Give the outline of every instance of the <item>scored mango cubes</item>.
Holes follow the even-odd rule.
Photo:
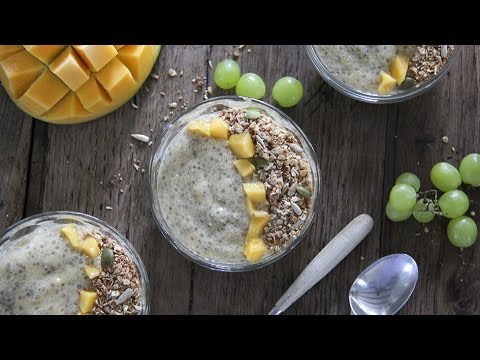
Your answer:
[[[224,139],[228,139],[228,135],[229,129],[227,124],[222,120],[218,118],[213,118],[210,125],[210,136],[214,138]]]
[[[193,120],[195,121],[190,121],[187,125],[187,131],[188,131],[193,134],[209,137],[210,135],[210,123],[204,120]]]
[[[257,183],[245,183],[243,184],[243,188],[246,194],[248,199],[255,203],[261,203],[266,201],[266,191],[265,186],[264,184],[260,182],[255,182]]]
[[[95,302],[97,297],[97,292],[93,291],[80,290],[80,294],[79,307],[82,314],[85,314],[90,312],[93,310]]]
[[[255,167],[249,160],[243,159],[239,159],[241,160],[236,160],[233,162],[240,175],[243,177],[247,177],[251,175],[255,172]]]
[[[247,239],[244,245],[244,255],[246,256],[247,260],[251,262],[255,262],[261,259],[267,252],[268,248],[264,241],[259,237],[253,237],[248,239]]]
[[[77,229],[77,226],[74,224],[70,224],[61,228],[60,231],[64,238],[69,241],[69,243],[73,248],[77,250],[81,250],[82,248],[83,240],[81,235]]]
[[[379,83],[378,90],[379,94],[386,94],[390,92],[396,84],[397,80],[387,73],[383,71],[381,71],[379,78]]]

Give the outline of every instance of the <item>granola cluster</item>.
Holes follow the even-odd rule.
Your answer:
[[[257,167],[254,175],[265,184],[268,202],[267,209],[271,216],[270,220],[264,230],[265,241],[273,251],[277,251],[295,238],[302,228],[312,204],[310,196],[312,192],[312,180],[310,167],[303,149],[298,139],[292,132],[276,123],[271,117],[262,113],[257,119],[249,119],[245,117],[246,110],[241,109],[229,109],[220,111],[219,115],[229,126],[230,134],[249,132],[254,142],[256,149],[256,157],[267,160],[264,167]]]
[[[141,297],[141,288],[138,271],[136,265],[126,253],[124,249],[114,240],[102,234],[96,233],[94,235],[98,241],[100,249],[109,248],[113,249],[114,259],[113,265],[109,267],[103,267],[100,275],[92,280],[92,287],[98,294],[92,314],[97,315],[134,315],[142,312]]]
[[[450,56],[454,50],[454,45],[417,45],[415,53],[410,61],[408,70],[407,71],[407,76],[411,77],[419,84],[424,82],[436,75],[443,67],[447,63]]]

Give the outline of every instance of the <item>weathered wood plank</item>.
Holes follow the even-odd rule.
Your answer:
[[[0,233],[4,231],[7,227],[20,220],[23,216],[25,202],[29,164],[28,159],[29,159],[32,133],[32,121],[30,117],[17,108],[8,96],[4,89],[0,87]]]
[[[159,61],[154,71],[159,76],[159,80],[149,79],[138,97],[139,110],[135,110],[129,102],[120,109],[100,120],[77,126],[56,126],[36,123],[32,164],[32,176],[30,180],[27,210],[28,215],[39,212],[58,210],[74,210],[94,215],[117,227],[134,245],[143,259],[151,281],[153,313],[187,313],[190,299],[190,283],[191,265],[163,239],[154,222],[150,209],[147,175],[140,169],[146,169],[153,147],[130,138],[132,133],[142,133],[152,137],[153,141],[157,140],[163,125],[163,115],[169,115],[168,104],[181,96],[190,104],[201,100],[201,95],[193,92],[192,77],[205,74],[207,46],[165,46],[162,50]],[[171,78],[166,74],[170,68],[184,71],[184,75]],[[133,165],[135,160],[139,161],[140,170],[136,171]],[[114,208],[108,211],[107,206]],[[165,97],[159,94],[165,92]]]
[[[362,104],[348,99],[335,91],[320,79],[302,46],[248,46],[242,50],[239,62],[243,72],[255,72],[264,78],[267,86],[267,101],[271,103],[271,89],[276,79],[288,75],[296,76],[305,85],[305,95],[300,105],[285,111],[301,125],[311,140],[316,150],[322,173],[321,204],[316,221],[307,238],[287,256],[276,263],[261,270],[249,273],[231,274],[218,273],[195,266],[192,313],[239,314],[265,314],[301,271],[326,243],[352,219],[362,212],[370,213],[377,222],[372,234],[331,274],[295,304],[288,312],[292,314],[349,314],[348,293],[351,282],[365,265],[377,258],[379,251],[380,228],[385,138],[387,120],[396,114],[395,106],[385,107]],[[213,46],[212,63],[217,63],[233,52],[232,46]],[[217,91],[213,84],[215,95],[234,92]],[[212,85],[212,76],[208,78]],[[251,47],[251,53],[246,52]]]
[[[387,164],[394,174],[385,182],[385,196],[387,196],[396,176],[405,171],[411,171],[419,176],[424,190],[433,188],[429,178],[430,169],[436,162],[446,161],[458,166],[462,158],[470,152],[480,152],[479,125],[480,110],[478,90],[480,82],[479,69],[480,47],[466,46],[462,50],[462,56],[447,75],[434,89],[419,97],[398,106],[398,119],[393,125],[395,130],[389,133],[388,141],[392,144],[395,160]],[[480,314],[480,283],[477,276],[480,271],[480,248],[476,245],[462,252],[449,244],[446,234],[447,219],[436,219],[426,227],[430,230],[426,234],[421,225],[412,220],[394,225],[384,218],[385,231],[382,238],[382,255],[404,251],[414,257],[418,263],[420,275],[417,287],[412,298],[401,313],[408,314]],[[478,201],[480,197],[476,190],[467,192]],[[449,140],[448,144],[442,143],[441,136],[447,136]],[[478,210],[474,219],[478,222]],[[452,145],[456,151],[452,151]]]

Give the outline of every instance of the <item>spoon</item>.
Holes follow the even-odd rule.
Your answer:
[[[306,267],[293,283],[276,303],[268,315],[279,315],[284,311],[330,272],[341,261],[366,237],[373,227],[373,219],[368,214],[361,214],[354,219],[337,234],[314,258]]]
[[[354,282],[350,290],[349,299],[351,310],[353,315],[392,315],[398,312],[409,299],[416,285],[418,277],[418,267],[414,259],[408,255],[404,254],[392,254],[379,259],[366,268],[357,278]]]

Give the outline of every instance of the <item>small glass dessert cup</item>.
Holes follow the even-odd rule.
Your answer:
[[[306,49],[310,59],[318,72],[325,82],[341,93],[353,99],[367,103],[380,104],[396,103],[406,101],[424,93],[435,86],[448,72],[459,56],[461,49],[461,45],[455,45],[453,51],[449,52],[447,61],[443,67],[427,80],[410,87],[404,89],[400,86],[398,91],[393,91],[386,94],[381,94],[362,90],[343,81],[331,71],[316,49],[316,45],[306,45]],[[352,69],[347,69],[346,73],[361,76],[362,66],[356,67],[349,59],[345,58],[345,60]],[[371,74],[377,79],[379,75],[377,72]]]
[[[143,262],[130,242],[114,228],[103,221],[92,216],[77,212],[57,211],[35,215],[20,221],[8,228],[0,237],[0,272],[2,279],[0,286],[0,314],[48,314],[52,315],[105,314],[110,315],[131,314],[148,315],[150,308],[149,281]]]
[[[262,101],[233,96],[224,96],[207,100],[182,113],[163,129],[160,142],[151,158],[149,172],[152,212],[163,235],[179,252],[191,261],[213,270],[229,272],[238,272],[258,269],[277,261],[291,251],[304,238],[313,222],[317,211],[320,185],[320,173],[318,161],[311,143],[298,125],[283,112]],[[288,144],[302,156],[304,175],[308,164],[309,172],[309,190],[298,186],[284,184],[282,196],[287,192],[301,205],[309,203],[308,210],[292,204],[299,218],[289,209],[284,210],[296,222],[294,235],[280,245],[268,242],[268,251],[253,261],[246,258],[245,247],[251,225],[252,208],[247,206],[250,199],[245,186],[246,177],[237,166],[232,143],[234,134],[250,134],[258,155],[260,141],[266,150],[265,143],[255,135],[255,122],[266,118],[273,126],[282,127],[277,132],[288,133],[287,137],[296,144]],[[229,135],[221,139],[210,139],[206,136],[197,136],[189,133],[189,124],[210,119],[212,123],[219,119],[230,125]],[[254,156],[249,160],[241,159],[246,168],[251,167],[254,175],[260,171],[252,160],[266,161]],[[307,193],[308,200],[301,197],[298,192]],[[245,121],[234,123],[236,115]],[[288,157],[288,145],[283,144],[285,153]],[[281,219],[277,216],[274,224],[281,224]],[[271,192],[266,184],[268,199]],[[276,160],[287,157],[279,154]],[[272,167],[265,165],[265,172]],[[273,215],[266,230],[272,223]],[[244,128],[237,129],[242,123]]]

